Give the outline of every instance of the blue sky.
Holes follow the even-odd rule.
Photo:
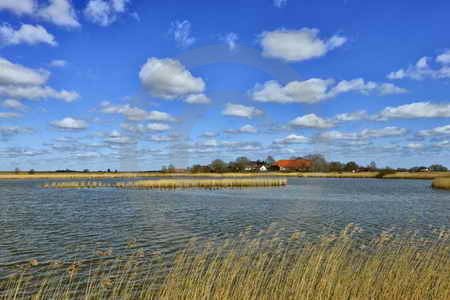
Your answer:
[[[423,1],[298,1],[289,0],[229,1],[44,0],[0,0],[0,170],[24,169],[49,170],[65,168],[98,170],[107,168],[125,170],[152,170],[170,164],[183,167],[197,163],[205,164],[216,158],[232,160],[239,156],[264,159],[268,154],[280,159],[316,153],[324,154],[328,160],[355,161],[363,165],[375,160],[379,166],[405,167],[438,163],[450,166],[450,103],[448,97],[450,74],[450,43],[445,33],[450,24],[448,17],[450,2],[436,1],[431,5]]]

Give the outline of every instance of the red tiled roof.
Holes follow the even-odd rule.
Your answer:
[[[281,168],[292,169],[302,169],[306,168],[311,167],[312,163],[311,161],[305,160],[279,160],[273,164],[273,166],[277,166]]]

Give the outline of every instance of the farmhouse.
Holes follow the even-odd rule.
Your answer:
[[[293,171],[294,170],[304,170],[309,168],[313,165],[311,161],[302,159],[297,159],[299,160],[280,160],[272,164],[272,166],[274,169],[282,171],[289,170]]]

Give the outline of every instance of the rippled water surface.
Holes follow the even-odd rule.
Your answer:
[[[173,191],[104,189],[70,189],[64,190],[44,189],[39,186],[46,181],[37,180],[27,181],[0,181],[0,270],[34,258],[42,262],[56,260],[67,260],[91,257],[97,249],[113,249],[113,254],[126,254],[130,241],[149,251],[160,251],[168,257],[193,237],[219,240],[231,237],[251,226],[256,230],[263,229],[276,222],[288,232],[305,231],[314,234],[341,230],[346,224],[356,223],[369,232],[375,233],[385,229],[406,230],[428,230],[434,228],[450,228],[450,192],[430,189],[430,181],[412,180],[338,179],[312,179],[294,178],[289,180],[289,186],[281,188],[255,188],[236,190],[177,190]]]

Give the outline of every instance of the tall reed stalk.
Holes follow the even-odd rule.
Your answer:
[[[422,238],[412,234],[397,236],[386,232],[372,239],[360,239],[360,229],[351,225],[339,234],[326,235],[319,239],[311,239],[301,233],[295,233],[289,238],[283,238],[276,232],[269,239],[267,233],[255,236],[243,233],[240,239],[226,241],[219,244],[210,243],[202,244],[190,243],[167,268],[167,272],[161,273],[162,264],[155,263],[157,255],[138,250],[127,260],[108,260],[96,267],[73,264],[62,266],[65,275],[55,279],[45,277],[35,280],[24,273],[0,283],[0,299],[8,300],[21,298],[32,299],[72,299],[75,295],[80,299],[286,299],[399,299],[417,299],[448,300],[450,295],[450,231],[436,232],[432,237]]]

